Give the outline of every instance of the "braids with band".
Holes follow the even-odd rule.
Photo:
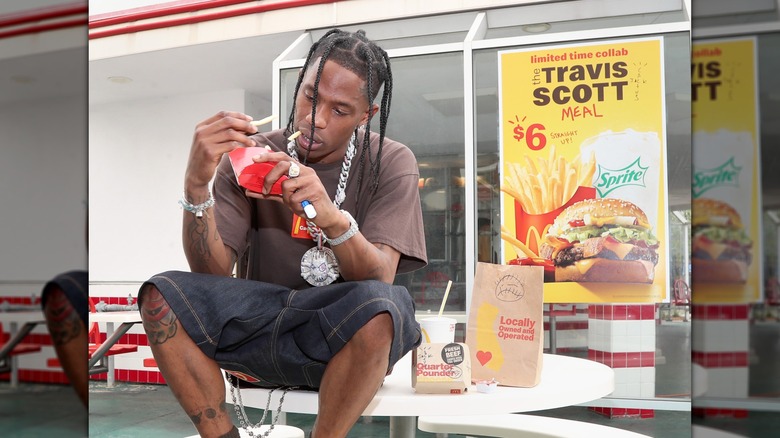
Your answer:
[[[312,99],[312,108],[310,136],[313,140],[319,83],[324,65],[326,60],[333,61],[356,74],[367,83],[364,91],[370,106],[379,92],[380,88],[384,85],[379,114],[380,118],[379,144],[376,156],[372,157],[370,149],[370,127],[372,116],[368,119],[358,154],[359,158],[358,191],[362,185],[364,164],[367,158],[369,162],[371,191],[375,193],[378,187],[381,156],[390,109],[392,90],[392,76],[389,59],[386,52],[366,37],[363,29],[353,33],[335,29],[328,32],[311,47],[300,75],[295,87],[292,109],[287,124],[288,135],[294,131],[295,104],[304,75],[311,64],[321,57],[316,76]],[[307,162],[309,150],[307,150],[303,163]],[[359,133],[356,127],[354,134]]]

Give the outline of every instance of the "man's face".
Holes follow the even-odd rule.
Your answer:
[[[368,117],[369,104],[364,93],[365,82],[353,72],[331,61],[326,61],[318,86],[317,109],[315,120],[314,141],[310,144],[312,108],[316,75],[319,60],[306,70],[296,101],[295,128],[303,133],[296,139],[299,157],[303,159],[309,148],[308,161],[318,163],[328,163],[342,160],[351,135],[357,126],[366,122]]]

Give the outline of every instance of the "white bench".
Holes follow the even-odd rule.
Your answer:
[[[578,421],[541,416],[517,414],[497,414],[495,415],[444,416],[419,416],[418,421],[418,428],[422,431],[433,433],[449,433],[495,437],[516,438],[577,438],[588,437],[611,438],[649,438],[644,435],[622,429]]]

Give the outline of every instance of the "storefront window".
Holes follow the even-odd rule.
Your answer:
[[[762,255],[754,255],[762,265],[763,277],[763,301],[754,304],[753,320],[750,326],[750,351],[756,353],[750,362],[748,380],[749,385],[748,396],[758,398],[777,398],[780,394],[780,377],[777,372],[780,367],[780,353],[777,346],[780,315],[780,263],[777,258],[780,247],[780,182],[776,170],[780,164],[780,154],[777,147],[780,137],[778,115],[780,111],[780,84],[777,74],[776,55],[780,49],[780,33],[757,35],[758,51],[757,60],[759,92],[760,132],[762,221]]]

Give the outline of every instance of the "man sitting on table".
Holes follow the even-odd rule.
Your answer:
[[[311,434],[316,438],[345,436],[374,396],[392,365],[420,342],[420,329],[414,318],[414,303],[405,287],[391,285],[396,274],[422,268],[427,262],[418,188],[419,174],[414,156],[406,146],[385,137],[392,90],[392,78],[388,55],[360,31],[354,33],[332,30],[313,45],[300,72],[293,106],[286,128],[259,135],[246,114],[223,111],[197,125],[185,176],[183,236],[185,252],[193,273],[169,272],[152,277],[139,291],[142,318],[154,356],[170,388],[203,437],[238,437],[238,429],[233,425],[225,405],[225,391],[220,367],[264,386],[318,388],[320,409]],[[277,163],[265,178],[263,193],[249,192],[240,187],[225,153],[239,147],[267,146],[272,152],[256,156],[253,161]],[[371,132],[371,121],[379,111],[380,133]],[[281,178],[282,195],[270,194],[270,188]],[[230,278],[237,260],[240,276],[256,281]],[[372,103],[384,84],[381,105]],[[302,133],[295,140],[286,138],[298,130]],[[208,185],[215,175],[212,195]]]

